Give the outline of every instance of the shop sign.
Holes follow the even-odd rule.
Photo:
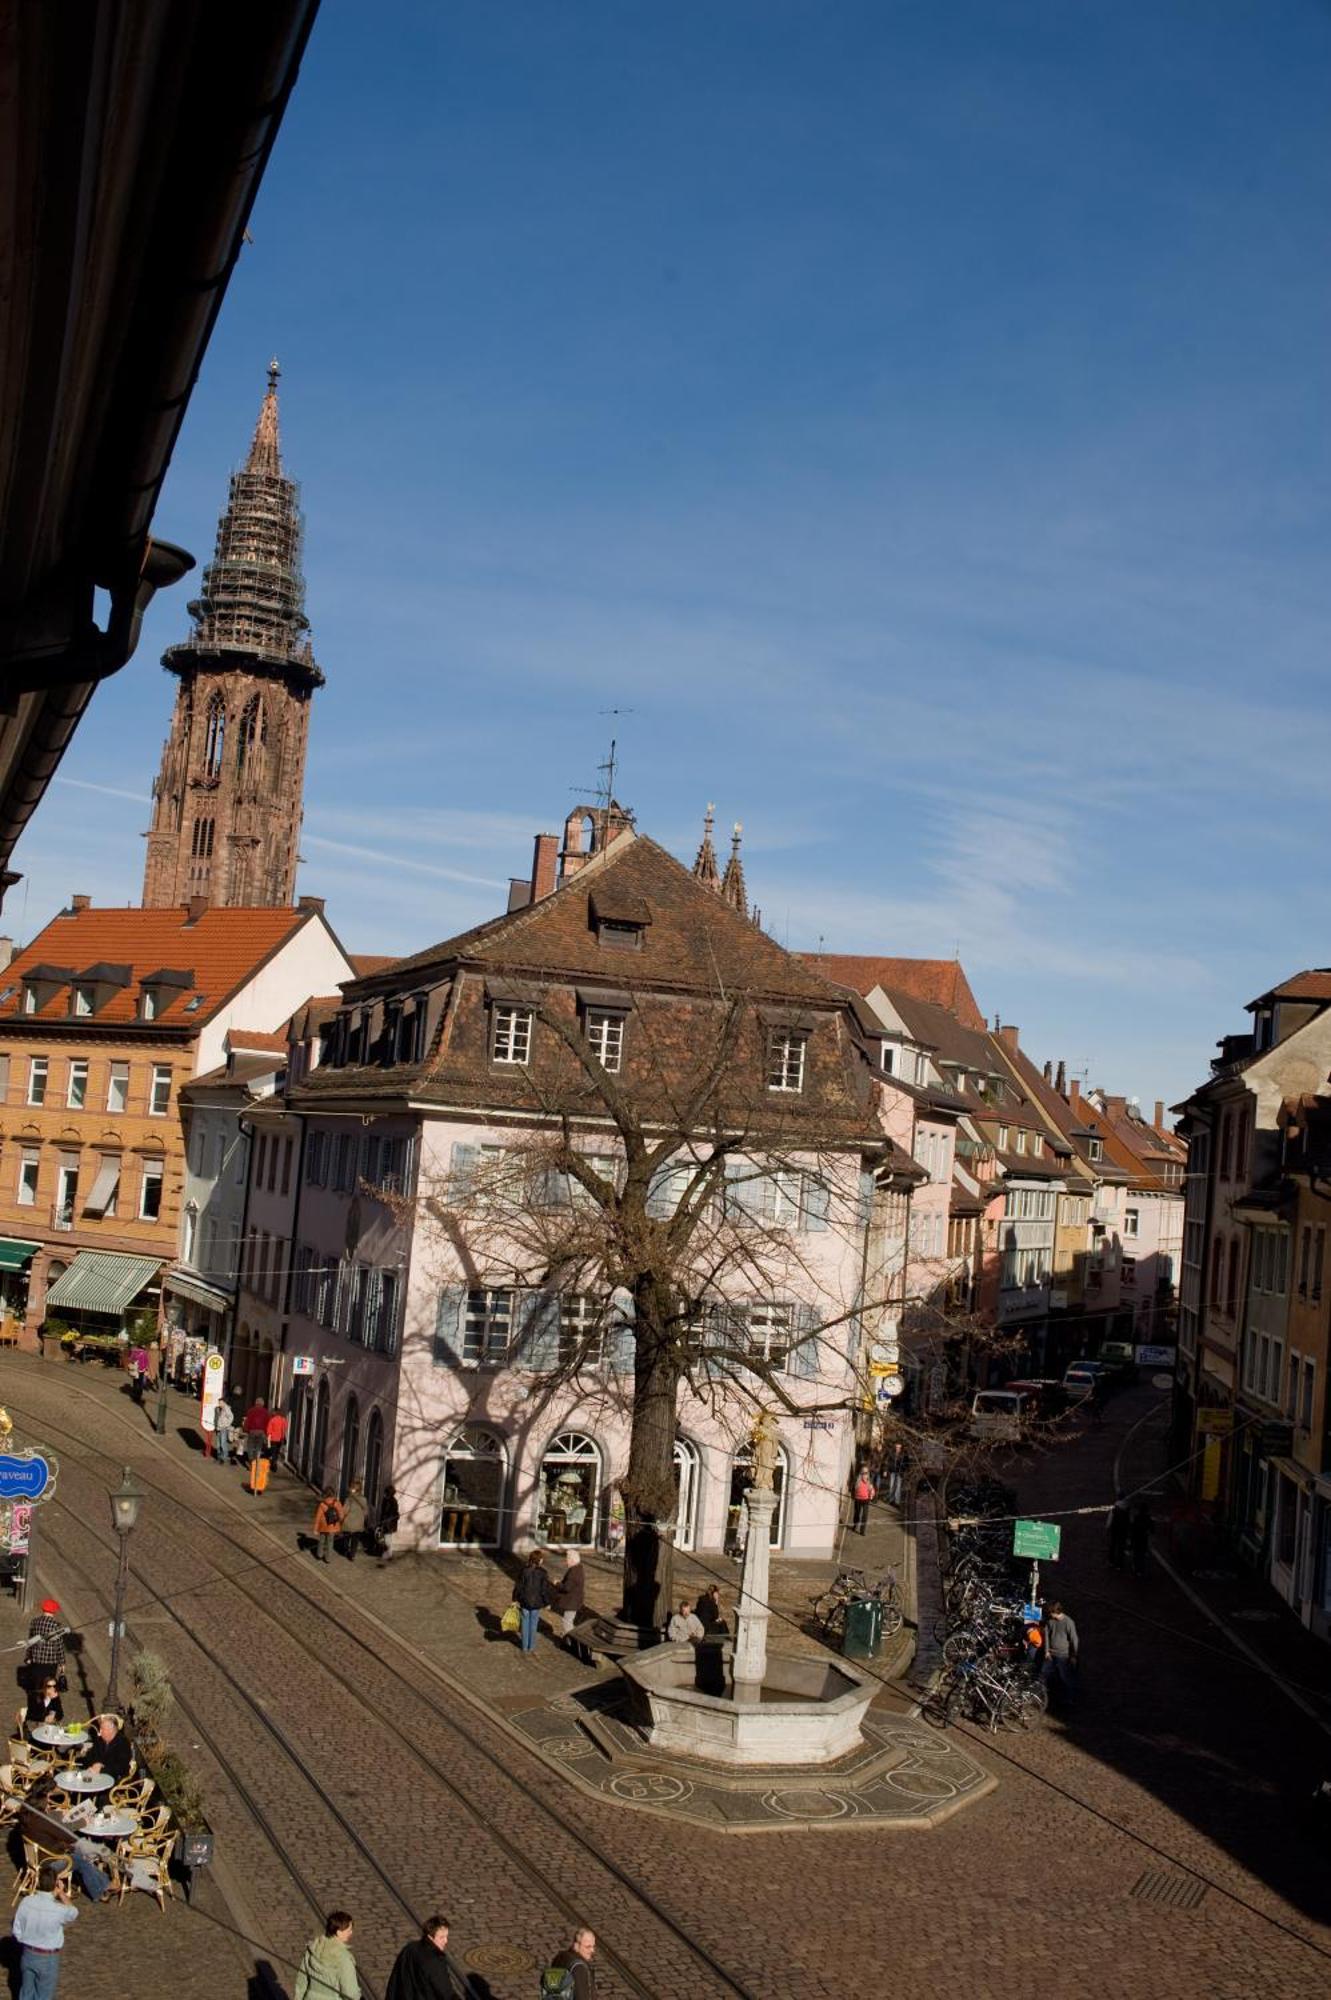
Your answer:
[[[39,1452],[0,1453],[0,1501],[22,1500],[36,1502],[49,1496],[55,1484],[56,1470],[54,1462]]]
[[[1233,1410],[1229,1408],[1201,1408],[1196,1413],[1196,1431],[1199,1436],[1208,1437],[1228,1436],[1233,1431],[1234,1415]]]
[[[1137,1365],[1173,1368],[1176,1358],[1176,1350],[1174,1346],[1144,1344],[1136,1346],[1135,1357]]]
[[[314,1357],[309,1355],[298,1355],[293,1357],[292,1364],[293,1377],[314,1376]]]

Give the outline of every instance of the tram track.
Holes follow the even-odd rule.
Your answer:
[[[210,1567],[210,1574],[165,1591],[136,1563],[130,1571],[146,1599],[139,1612],[163,1613],[221,1674],[231,1698],[239,1702],[317,1798],[396,1906],[418,1923],[421,1916],[410,1895],[382,1866],[329,1789],[291,1746],[292,1728],[282,1725],[220,1658],[213,1639],[180,1610],[180,1600],[222,1588],[240,1596],[252,1630],[255,1613],[358,1705],[405,1756],[498,1851],[509,1868],[573,1925],[588,1914],[589,1895],[582,1889],[576,1905],[553,1871],[534,1860],[530,1843],[501,1828],[492,1802],[487,1809],[450,1773],[443,1758],[482,1760],[490,1787],[507,1787],[522,1809],[534,1810],[571,1850],[581,1878],[590,1872],[600,1883],[599,1902],[621,1910],[610,1917],[609,1934],[623,1934],[624,1905],[664,1933],[649,1950],[649,1963],[661,1965],[660,1946],[673,1946],[666,1959],[684,1952],[692,1977],[686,1990],[696,1993],[700,1973],[715,1993],[753,2000],[745,1986],[691,1937],[663,1905],[521,1775],[481,1735],[503,1735],[492,1715],[464,1689],[449,1685],[453,1711],[420,1681],[418,1656],[402,1644],[403,1663],[395,1669],[385,1657],[385,1640],[377,1633],[368,1639],[332,1606],[291,1577],[289,1560],[278,1562],[231,1538],[222,1528],[196,1514],[189,1554]],[[182,1700],[182,1712],[188,1712],[268,1840],[282,1853],[284,1865],[307,1905],[323,1914],[316,1888],[290,1856],[263,1806],[201,1718]],[[621,1951],[609,1943],[604,1916],[600,1921],[600,1961],[630,1993],[652,2000],[675,1981],[659,1976],[648,1985]],[[100,1461],[114,1472],[121,1462],[107,1447],[12,1401],[10,1407],[55,1438],[65,1438],[87,1461]],[[423,1747],[421,1725],[404,1726],[404,1700],[424,1711],[436,1754]],[[62,1499],[54,1504],[107,1552],[114,1548]],[[172,1509],[181,1507],[180,1494],[140,1469],[148,1487]],[[223,1562],[199,1546],[199,1531],[222,1542]],[[356,1650],[355,1677],[335,1662],[348,1645]],[[310,1650],[309,1619],[319,1620],[327,1639]],[[169,1542],[154,1553],[168,1568],[178,1552]],[[387,1677],[386,1699],[375,1699],[369,1683]],[[293,1604],[308,1628],[302,1634],[289,1619]],[[464,1728],[455,1710],[467,1708],[473,1726]],[[249,1576],[234,1573],[236,1555],[242,1556]],[[139,1447],[144,1434],[121,1419]],[[89,1398],[104,1419],[105,1407]]]

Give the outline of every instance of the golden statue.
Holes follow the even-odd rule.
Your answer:
[[[0,1445],[6,1444],[12,1434],[14,1427],[13,1422],[6,1409],[0,1406]]]
[[[778,1460],[778,1431],[775,1419],[770,1411],[760,1411],[754,1422],[751,1435],[753,1483],[758,1489],[769,1490],[774,1489],[774,1476]]]

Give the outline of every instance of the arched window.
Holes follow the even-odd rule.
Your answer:
[[[595,1543],[599,1519],[602,1478],[602,1455],[593,1439],[576,1431],[563,1431],[553,1438],[542,1459],[539,1485],[537,1531],[542,1538],[558,1545],[591,1546]]]
[[[747,1522],[747,1515],[742,1503],[744,1494],[752,1483],[751,1465],[752,1455],[751,1447],[747,1443],[736,1452],[732,1463],[731,1486],[727,1523],[726,1546],[730,1549],[742,1548]],[[777,1462],[773,1475],[773,1485],[778,1499],[770,1519],[770,1542],[775,1547],[783,1546],[786,1532],[789,1456],[784,1443],[777,1442]]]
[[[226,717],[224,698],[220,692],[214,694],[209,701],[206,713],[205,757],[204,762],[206,776],[213,779],[220,775],[225,747]]]
[[[503,1442],[495,1433],[481,1426],[464,1426],[453,1435],[443,1457],[439,1538],[442,1545],[493,1548],[500,1545],[504,1514],[504,1494],[508,1457]]]
[[[247,703],[242,713],[238,727],[236,768],[238,774],[255,771],[255,752],[266,744],[267,734],[266,717],[261,699],[256,693]]]
[[[348,1396],[344,1409],[341,1464],[339,1493],[344,1497],[350,1485],[357,1475],[356,1471],[359,1453],[360,1427],[360,1417],[358,1400],[354,1394]]]
[[[364,1486],[367,1507],[372,1515],[377,1514],[382,1491],[383,1457],[383,1427],[380,1413],[377,1407],[371,1411],[367,1426],[365,1455]]]
[[[675,1548],[691,1550],[696,1542],[700,1463],[698,1449],[690,1440],[680,1436],[675,1442],[673,1451],[674,1469],[678,1499],[675,1535]]]
[[[330,1410],[330,1391],[327,1376],[320,1378],[317,1394],[308,1475],[316,1485],[322,1485],[324,1477],[324,1460],[326,1455]]]

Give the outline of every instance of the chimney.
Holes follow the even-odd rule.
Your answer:
[[[1001,1024],[996,1026],[997,1037],[1007,1050],[1015,1056],[1019,1052],[1019,1030],[1017,1026],[1009,1024]]]
[[[189,927],[198,922],[210,906],[210,899],[205,895],[196,895],[187,899],[185,906],[185,926]]]
[[[1042,1073],[1043,1079],[1046,1085],[1052,1084],[1052,1064],[1050,1060],[1046,1060],[1043,1065]]]
[[[76,893],[71,896],[70,903],[71,912],[76,914],[88,910],[91,906],[91,898],[89,894],[81,893]]]
[[[1057,1064],[1054,1086],[1059,1095],[1066,1098],[1067,1092],[1066,1062],[1061,1058]]]
[[[304,894],[298,898],[297,909],[302,912],[323,915],[325,908],[326,898]]]
[[[1163,1130],[1165,1107],[1163,1100],[1155,1100],[1153,1123],[1157,1130]]]
[[[557,885],[557,874],[559,838],[556,834],[544,833],[535,836],[530,884],[530,902],[534,903],[544,899],[552,893]]]
[[[1081,1093],[1079,1084],[1075,1077],[1070,1082],[1068,1093],[1068,1102],[1075,1112],[1081,1110]]]

